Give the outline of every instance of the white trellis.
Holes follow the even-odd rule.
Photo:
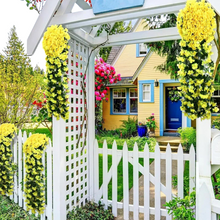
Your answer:
[[[48,25],[60,24],[67,28],[72,38],[68,64],[69,68],[69,84],[70,88],[74,93],[70,95],[70,117],[68,121],[60,120],[58,121],[54,120],[53,128],[54,160],[53,170],[54,182],[53,190],[54,200],[54,219],[59,220],[64,219],[67,211],[73,206],[84,204],[86,200],[93,200],[96,186],[93,178],[94,174],[94,159],[95,157],[93,149],[95,139],[94,110],[94,53],[92,53],[89,65],[87,87],[88,95],[87,99],[88,111],[88,117],[86,125],[88,126],[88,133],[87,146],[81,154],[81,145],[76,149],[77,134],[79,135],[80,118],[85,110],[79,111],[83,104],[79,100],[83,98],[83,94],[76,94],[76,90],[80,90],[80,76],[81,70],[84,71],[88,56],[92,48],[106,40],[106,32],[98,36],[96,34],[99,29],[101,24],[109,23],[112,25],[117,21],[128,20],[147,17],[155,15],[170,13],[178,13],[180,9],[184,8],[186,0],[145,0],[143,7],[126,9],[117,11],[94,15],[93,11],[84,0],[63,0],[60,6],[61,0],[47,0],[47,1],[28,39],[28,45],[27,50],[29,55],[33,54]],[[215,219],[220,210],[216,207],[220,206],[219,201],[215,200],[211,184],[211,172],[219,168],[219,166],[214,168],[210,163],[210,145],[211,137],[210,120],[203,120],[197,119],[197,203],[197,219]],[[133,44],[145,42],[161,41],[175,39],[181,39],[176,28],[166,28],[161,30],[153,30],[109,36],[109,40],[106,46]],[[219,0],[209,0],[216,12],[220,15],[220,4]],[[78,12],[70,12],[76,3],[83,10]],[[78,54],[78,67],[76,67],[76,54]],[[85,128],[83,128],[83,135],[81,143],[85,137]],[[202,189],[206,193],[199,193]],[[79,103],[76,102],[77,96]],[[78,76],[75,74],[78,70]],[[75,84],[78,79],[78,85]],[[70,63],[73,62],[73,67]],[[73,75],[70,74],[73,70]],[[75,120],[78,116],[78,121]]]

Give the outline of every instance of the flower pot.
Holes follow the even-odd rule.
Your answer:
[[[155,128],[150,128],[150,132],[152,133],[155,133]]]
[[[104,13],[114,11],[131,8],[135,7],[139,7],[143,6],[145,0],[111,0],[112,1],[106,0],[91,0],[92,3],[93,13],[96,14]]]
[[[141,137],[145,137],[147,132],[147,127],[145,126],[139,126],[137,127],[138,135]]]

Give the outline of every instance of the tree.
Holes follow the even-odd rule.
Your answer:
[[[169,41],[163,41],[147,43],[148,46],[151,47],[152,51],[161,56],[165,57],[165,62],[155,67],[158,70],[166,74],[169,74],[172,79],[177,79],[178,77],[177,73],[178,69],[177,64],[178,62],[176,58],[179,54],[181,49],[179,45],[180,40],[171,40]],[[176,25],[176,16],[175,14],[172,14],[168,15],[163,15],[155,16],[145,19],[146,25],[145,27],[147,27],[150,29],[158,29],[171,27],[175,27]]]
[[[41,96],[40,91],[40,83],[42,80],[42,74],[38,71],[34,71],[30,64],[30,60],[25,53],[23,43],[19,39],[17,35],[15,25],[9,33],[9,37],[7,45],[3,52],[4,52],[4,55],[0,55],[0,123],[14,123],[18,128],[22,128],[24,124],[30,120],[30,116],[33,110],[34,106],[32,105],[33,101]]]

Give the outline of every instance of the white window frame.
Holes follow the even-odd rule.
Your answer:
[[[146,56],[149,51],[149,49],[146,44],[142,43],[139,43],[138,47],[139,45],[139,57]],[[146,49],[144,50],[141,49],[144,47],[146,47]],[[142,53],[141,54],[141,52],[142,52]],[[144,52],[146,53],[143,53]]]
[[[141,92],[143,92],[142,96],[143,98],[143,102],[150,102],[151,100],[151,84],[150,83],[146,83],[142,85],[143,91]],[[149,93],[149,100],[144,99],[145,96],[144,95],[145,91],[146,92]],[[144,87],[147,85],[149,85],[149,91],[145,90],[147,91],[144,90]]]
[[[126,87],[125,89],[113,89],[112,92],[112,96],[113,98],[112,109],[113,107],[112,112],[115,114],[126,114],[127,110],[127,103],[126,104],[126,111],[124,112],[115,112],[114,109],[114,99],[125,99],[126,103],[127,101],[126,99],[127,93]],[[125,90],[125,97],[114,97],[114,91],[117,90]]]
[[[132,114],[137,114],[138,113],[138,109],[137,108],[137,112],[131,112],[130,109],[130,99],[137,99],[137,106],[138,104],[138,93],[136,90],[137,96],[135,97],[131,97],[130,94],[130,90],[134,89],[134,90],[138,88],[130,88],[129,91],[129,113]]]

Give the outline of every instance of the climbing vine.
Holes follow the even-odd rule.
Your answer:
[[[12,162],[12,156],[11,143],[14,137],[16,132],[16,128],[13,124],[5,123],[0,126],[0,194],[4,195],[9,194],[7,195],[11,195],[13,191],[13,170],[12,168],[14,164]]]
[[[43,42],[43,47],[45,51],[46,55],[46,59],[47,63],[46,62],[47,74],[47,92],[46,90],[47,104],[48,116],[54,115],[58,121],[60,117],[64,119],[68,119],[69,115],[68,98],[68,91],[69,93],[68,87],[67,76],[66,72],[68,71],[67,63],[66,61],[68,57],[68,48],[69,50],[68,41],[70,38],[68,31],[61,26],[54,25],[48,28],[44,35]]]
[[[43,152],[46,148],[46,146],[48,143],[48,139],[45,134],[32,134],[26,141],[23,147],[23,151],[25,154],[25,163],[26,175],[24,180],[25,182],[25,188],[24,190],[26,199],[25,201],[27,204],[27,210],[31,210],[33,214],[34,213],[39,212],[37,213],[41,214],[44,212],[45,206],[45,196],[44,191],[45,189],[43,172],[44,168],[42,162],[42,158]]]
[[[211,100],[212,94],[214,91],[212,73],[214,69],[214,64],[211,59],[212,51],[211,53],[212,47],[210,43],[214,38],[215,29],[216,25],[215,20],[215,13],[211,7],[211,5],[202,0],[200,3],[195,0],[188,0],[185,8],[178,13],[177,23],[177,27],[182,38],[180,44],[181,48],[180,55],[177,59],[179,62],[178,66],[179,68],[178,74],[181,85],[181,89],[180,93],[182,97],[182,104],[181,109],[187,117],[193,120],[197,118],[206,119],[211,117],[211,112],[217,112],[218,110],[215,103]]]

